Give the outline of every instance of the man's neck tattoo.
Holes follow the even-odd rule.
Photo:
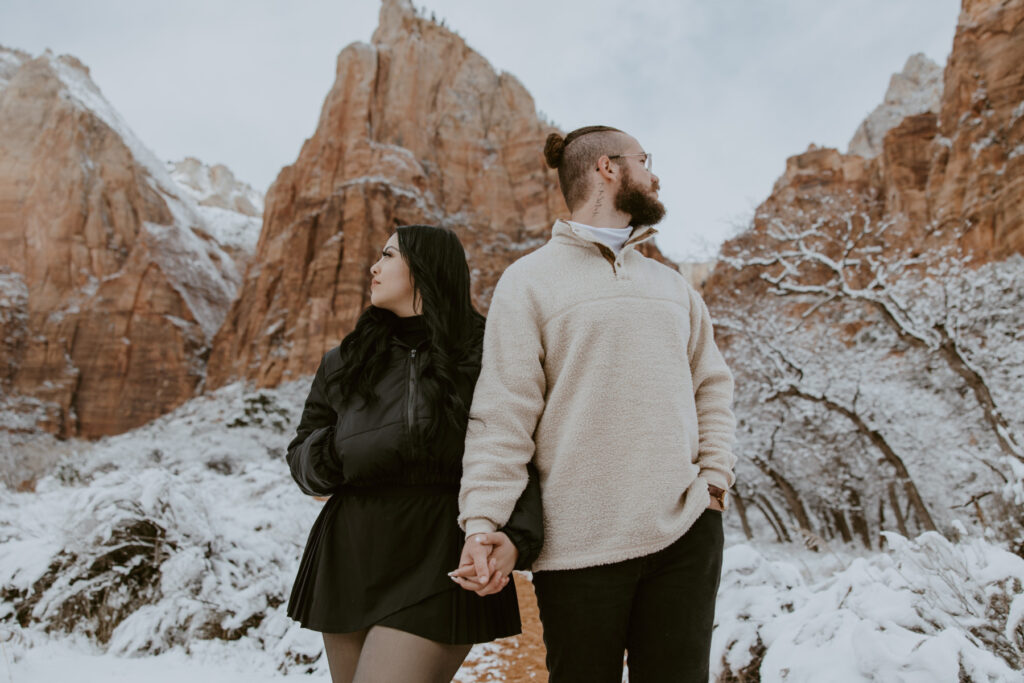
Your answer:
[[[599,192],[593,208],[591,218],[597,218],[599,212],[602,207],[603,203],[604,195],[604,188],[599,188]]]

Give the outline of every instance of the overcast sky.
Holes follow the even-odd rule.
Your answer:
[[[516,75],[534,96],[537,108],[565,130],[600,122],[632,132],[653,155],[668,213],[657,242],[668,255],[678,259],[704,255],[745,223],[784,169],[786,158],[814,144],[845,149],[859,122],[881,101],[890,78],[914,52],[922,52],[943,66],[951,48],[960,5],[959,0],[629,0],[428,0],[415,3],[442,18],[497,68]],[[75,55],[91,69],[92,78],[137,134],[160,158],[176,160],[188,156],[228,165],[238,177],[264,191],[313,132],[324,97],[332,85],[337,52],[353,41],[369,41],[377,22],[380,0],[0,0],[0,44],[37,54],[46,49]]]

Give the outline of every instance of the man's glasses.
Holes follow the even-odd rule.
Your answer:
[[[643,153],[624,154],[612,155],[607,158],[612,159],[627,157],[633,157],[635,156],[644,157],[643,162],[645,168],[648,172],[652,171],[652,153],[641,152]]]

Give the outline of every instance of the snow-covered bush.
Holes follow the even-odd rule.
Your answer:
[[[938,681],[1017,681],[1024,670],[1024,560],[979,538],[954,543],[931,531],[911,540],[889,533],[889,552],[851,558],[818,554],[798,566],[790,549],[785,560],[773,559],[747,543],[726,549],[712,644],[713,675],[717,681],[819,681],[823,680]]]
[[[250,648],[272,654],[277,668],[308,667],[320,657],[320,640],[291,622],[283,612],[302,547],[319,505],[301,494],[291,480],[283,453],[309,382],[297,382],[275,390],[252,393],[237,384],[195,401],[139,430],[92,444],[82,443],[28,494],[0,490],[0,537],[5,551],[0,557],[0,621],[33,631],[74,634],[119,654],[159,653],[175,647],[191,652],[209,640],[244,640]]]

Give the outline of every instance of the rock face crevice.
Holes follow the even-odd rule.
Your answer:
[[[208,234],[216,231],[106,101],[91,80],[87,68],[72,57],[36,56],[0,47],[0,288],[4,311],[0,323],[3,339],[0,384],[0,409],[25,416],[18,429],[41,427],[62,436],[92,437],[123,432],[158,417],[194,395],[204,376],[209,344],[236,292],[242,251],[225,249]]]

